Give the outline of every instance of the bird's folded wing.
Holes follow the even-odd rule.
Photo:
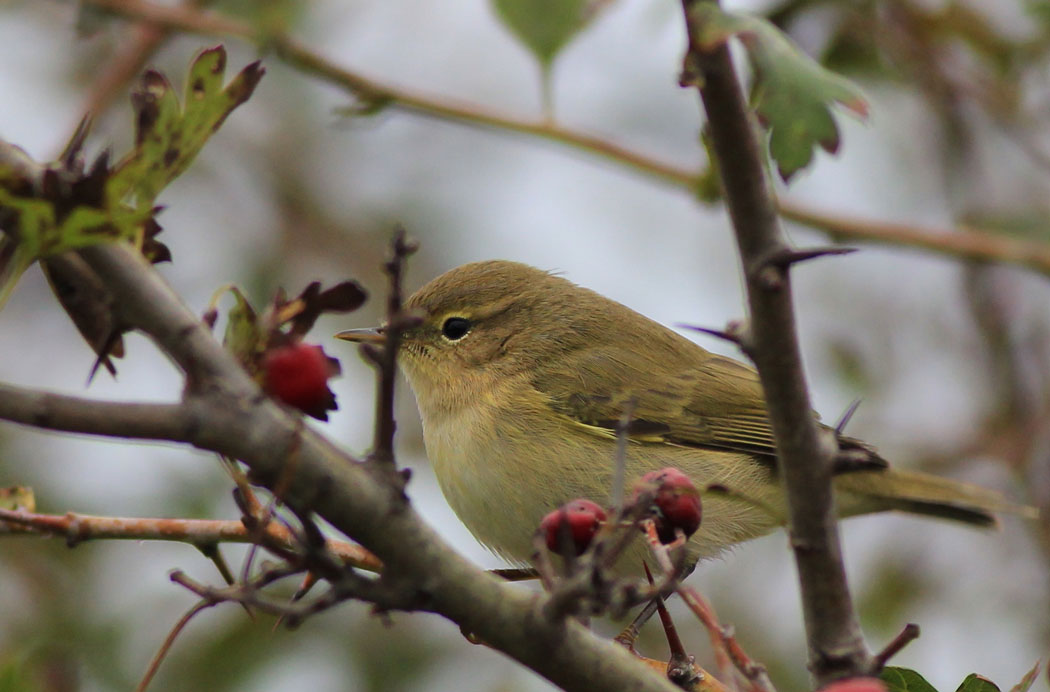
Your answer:
[[[539,368],[533,381],[535,388],[545,396],[554,409],[595,434],[614,436],[624,411],[633,402],[629,434],[632,439],[695,447],[747,452],[774,462],[775,446],[757,373],[738,361],[701,351],[686,361],[645,363],[645,371],[638,367],[637,353],[605,347],[600,349],[582,350],[560,364],[558,374],[549,374]]]

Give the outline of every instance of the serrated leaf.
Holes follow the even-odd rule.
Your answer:
[[[590,0],[492,0],[492,6],[499,19],[525,46],[536,58],[544,70],[548,69],[559,52],[578,33],[587,25],[595,14],[589,10]]]
[[[184,105],[180,107],[174,88],[164,75],[154,71],[146,72],[132,97],[136,118],[136,148],[118,164],[106,187],[106,194],[112,208],[119,202],[129,203],[137,209],[152,207],[159,192],[188,167],[211,135],[234,109],[250,96],[264,73],[258,62],[248,65],[224,88],[223,83],[226,61],[226,51],[220,46],[202,52],[193,62],[187,79]]]
[[[1028,692],[1035,680],[1040,670],[1040,661],[1037,661],[1032,668],[1025,675],[1009,692]]]
[[[222,83],[226,59],[222,46],[202,52],[190,67],[185,105],[181,107],[168,78],[156,71],[147,71],[133,97],[136,119],[136,146],[114,169],[110,169],[108,153],[101,154],[86,174],[76,154],[86,132],[79,130],[62,161],[42,167],[9,146],[0,163],[0,213],[6,233],[0,238],[0,306],[6,299],[19,277],[34,261],[92,245],[122,240],[135,242],[152,262],[171,258],[165,247],[153,238],[160,228],[153,220],[155,198],[167,184],[184,171],[214,131],[236,107],[250,96],[264,72],[257,62],[246,67],[224,88]],[[35,173],[43,167],[42,177]]]
[[[986,678],[975,673],[968,675],[957,689],[956,692],[1000,692],[999,687]]]
[[[890,692],[938,692],[922,675],[913,670],[899,667],[885,667],[880,675],[880,679],[887,684]]]
[[[760,121],[769,132],[769,150],[784,181],[812,162],[814,146],[819,146],[830,153],[836,153],[840,142],[838,129],[831,111],[831,105],[839,104],[864,119],[867,115],[867,103],[856,86],[848,80],[825,69],[809,57],[773,24],[759,17],[726,12],[714,3],[700,3],[690,12],[697,33],[692,39],[704,50],[710,50],[737,36],[745,46],[753,71],[752,104]]]

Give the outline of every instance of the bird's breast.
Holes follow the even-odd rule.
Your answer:
[[[462,405],[433,412],[420,400],[426,450],[443,494],[458,517],[480,542],[510,561],[527,562],[533,550],[532,536],[543,516],[573,498],[586,498],[608,506],[614,465],[615,438],[591,434],[565,416],[554,413],[544,396],[523,381],[508,380],[476,394]],[[628,483],[648,471],[669,466],[680,468],[702,489],[713,483],[760,501],[756,503],[726,497],[704,496],[704,523],[689,549],[695,555],[714,555],[728,545],[768,532],[783,519],[778,511],[768,512],[779,503],[779,490],[766,471],[743,453],[693,449],[667,444],[638,442],[628,445],[626,460]]]
[[[455,513],[480,542],[505,557],[519,561],[527,559],[531,551],[531,532],[547,509],[564,501],[556,462],[552,456],[549,441],[561,437],[548,429],[550,421],[543,415],[539,396],[524,383],[509,378],[485,391],[478,391],[458,407],[429,412],[424,402],[420,403],[427,454],[443,493]]]

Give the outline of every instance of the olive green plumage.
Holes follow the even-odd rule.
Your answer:
[[[625,464],[629,481],[652,469],[675,466],[689,474],[701,489],[716,486],[721,490],[704,494],[704,522],[688,546],[693,559],[717,553],[730,545],[768,532],[786,522],[786,506],[777,478],[774,442],[758,377],[748,365],[709,352],[667,328],[618,303],[560,277],[516,262],[490,261],[461,266],[431,281],[408,300],[407,306],[423,315],[423,324],[405,332],[400,362],[419,403],[427,451],[440,485],[456,514],[481,542],[512,561],[528,560],[533,532],[544,514],[576,496],[606,502],[611,488],[616,425],[629,401],[634,407]],[[995,524],[994,512],[1014,509],[998,493],[925,474],[890,470],[870,446],[842,436],[840,444],[864,470],[841,474],[835,480],[837,507],[842,516],[899,509],[981,525]],[[644,546],[627,559],[640,561]],[[361,341],[353,330],[340,336]]]

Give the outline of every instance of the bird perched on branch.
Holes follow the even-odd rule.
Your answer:
[[[510,261],[487,261],[460,266],[431,281],[408,299],[406,308],[422,316],[422,322],[401,332],[399,362],[415,394],[422,418],[426,450],[443,493],[457,515],[480,542],[507,560],[526,563],[533,549],[532,536],[544,515],[576,497],[607,501],[613,481],[617,426],[627,406],[632,407],[624,465],[628,482],[658,468],[677,467],[701,489],[713,489],[703,495],[703,525],[687,544],[689,566],[732,545],[765,534],[787,522],[786,500],[779,482],[775,445],[757,372],[743,363],[707,351],[673,331],[616,302],[550,273]],[[898,510],[984,526],[995,525],[995,512],[1018,510],[996,492],[927,474],[890,469],[870,446],[822,426],[827,435],[837,440],[845,465],[833,480],[839,516]],[[347,330],[336,335],[343,340],[382,344],[385,340],[383,328]],[[640,571],[643,545],[629,558]]]

